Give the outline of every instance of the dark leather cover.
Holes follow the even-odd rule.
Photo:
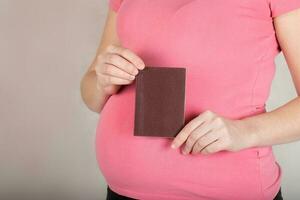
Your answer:
[[[142,70],[141,69],[136,77],[135,115],[134,124],[134,136],[146,136],[175,137],[184,126],[185,121],[184,117],[185,107],[185,90],[186,68],[176,67],[159,67],[147,66]]]

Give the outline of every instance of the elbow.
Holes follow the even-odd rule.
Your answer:
[[[85,104],[89,110],[95,113],[100,114],[102,110],[102,108],[98,108],[100,107],[96,105],[92,105],[92,104],[85,101],[84,102]]]
[[[85,77],[84,79],[83,77],[80,83],[80,95],[81,99],[84,104],[90,111],[100,114],[101,110],[102,110],[101,106],[96,104],[94,100],[90,97],[92,95],[88,95],[86,91],[85,92],[84,81]]]
[[[95,113],[96,113],[100,114],[103,108],[98,104],[97,104],[92,100],[94,99],[90,99],[86,97],[82,94],[81,93],[81,97],[84,104],[89,110]]]

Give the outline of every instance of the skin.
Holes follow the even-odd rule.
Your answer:
[[[172,147],[177,148],[182,147],[182,153],[187,154],[212,154],[222,150],[233,151],[238,151],[246,148],[287,143],[300,140],[300,40],[300,9],[275,17],[274,20],[274,25],[277,37],[283,53],[287,62],[298,96],[285,104],[272,111],[237,120],[229,119],[219,115],[210,110],[206,110],[190,121],[183,128],[172,141]],[[133,69],[143,70],[145,66],[141,58],[133,52],[120,46],[115,27],[117,14],[109,8],[108,15],[101,42],[94,60],[81,81],[81,91],[82,97],[86,105],[94,112],[100,113],[110,95],[117,93],[121,85],[130,84],[134,81],[129,79],[131,73],[133,77],[137,76]],[[127,62],[121,59],[126,58]]]
[[[100,113],[110,96],[117,93],[123,84],[124,85],[131,84],[135,78],[139,70],[144,69],[145,65],[141,58],[140,58],[133,52],[120,46],[120,42],[117,35],[115,27],[117,14],[110,9],[108,13],[102,37],[96,55],[87,71],[86,72],[83,77],[80,84],[81,94],[83,100],[87,107],[93,112]]]

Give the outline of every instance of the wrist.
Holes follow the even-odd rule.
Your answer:
[[[240,131],[241,129],[244,135],[245,133],[246,142],[247,147],[256,147],[260,146],[260,140],[261,142],[259,135],[260,137],[260,130],[258,125],[257,127],[257,123],[255,123],[252,119],[248,118],[245,118],[237,121],[239,122],[241,128]]]

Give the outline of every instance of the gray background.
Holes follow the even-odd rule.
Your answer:
[[[96,125],[99,116],[86,108],[80,97],[79,84],[83,74],[89,65],[96,51],[102,31],[107,10],[107,1],[101,0],[54,0],[50,1],[40,0],[0,0],[0,124],[0,199],[10,198],[15,199],[27,199],[35,197],[41,199],[90,199],[105,199],[106,191],[106,183],[97,166],[94,149],[94,142]],[[286,199],[297,199],[300,194],[299,186],[300,178],[300,161],[299,157],[300,151],[299,141],[288,144],[273,146],[278,160],[283,169],[282,191]],[[282,105],[296,96],[296,92],[287,66],[281,53],[276,59],[276,75],[272,85],[271,94],[267,103],[267,109],[271,110]]]

